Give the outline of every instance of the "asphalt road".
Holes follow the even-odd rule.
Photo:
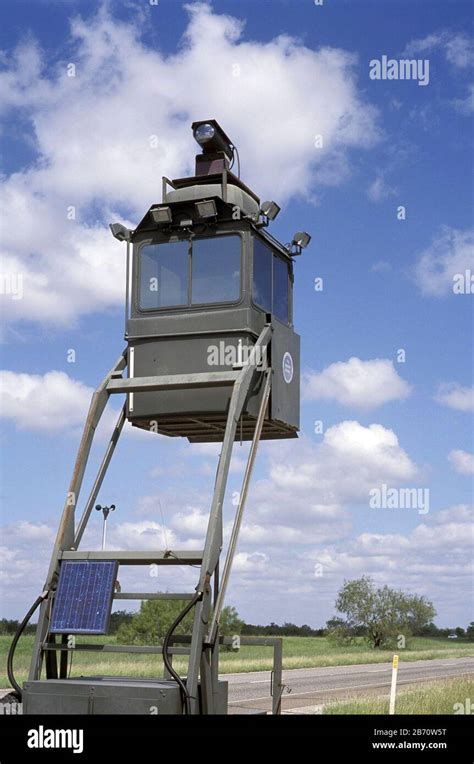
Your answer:
[[[362,696],[388,696],[392,674],[391,663],[378,663],[347,666],[295,669],[283,671],[283,681],[286,687],[282,697],[282,711],[290,713],[316,713],[326,703]],[[270,694],[270,671],[225,674],[220,677],[229,682],[229,713],[236,714],[271,711],[272,705]],[[406,662],[400,660],[397,686],[412,685],[437,679],[445,679],[461,675],[474,677],[474,657],[470,657]],[[10,689],[0,690],[0,698],[10,693]]]
[[[320,706],[329,702],[364,695],[381,695],[388,694],[392,672],[391,663],[298,669],[283,671],[283,681],[292,692],[285,691],[282,698],[282,711],[288,711]],[[249,713],[258,709],[265,711],[271,710],[270,686],[270,671],[222,675],[222,679],[229,681],[229,713]],[[401,686],[462,675],[474,675],[474,658],[464,658],[425,660],[404,663],[400,656],[397,686]]]

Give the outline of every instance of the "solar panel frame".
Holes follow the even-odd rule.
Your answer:
[[[110,620],[115,583],[117,576],[119,564],[116,560],[109,561],[97,560],[66,560],[61,563],[58,585],[54,600],[50,630],[51,634],[83,634],[96,635],[107,634]]]

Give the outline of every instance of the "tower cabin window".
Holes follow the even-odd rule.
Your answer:
[[[253,255],[253,300],[255,304],[266,312],[271,313],[282,322],[289,323],[289,270],[287,262],[281,257],[274,253],[271,248],[258,238],[254,238]]]
[[[231,303],[239,300],[241,289],[241,237],[234,235],[223,235],[211,237],[143,245],[140,250],[139,261],[140,274],[139,279],[139,305],[142,310],[154,310],[172,307],[186,307],[217,303]]]

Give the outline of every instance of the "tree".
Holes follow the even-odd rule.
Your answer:
[[[422,597],[414,595],[402,595],[405,602],[407,621],[411,634],[417,636],[421,635],[426,627],[430,625],[436,629],[432,623],[432,619],[436,612],[431,602]]]
[[[241,634],[244,623],[239,617],[236,608],[232,606],[226,606],[222,611],[219,626],[219,631],[221,635],[228,636],[240,635]]]
[[[345,626],[349,634],[359,629],[363,629],[368,639],[374,648],[386,646],[402,634],[406,637],[422,628],[432,620],[436,612],[432,604],[423,597],[408,595],[385,586],[377,589],[370,577],[364,576],[359,579],[345,582],[338,594],[335,608],[346,616]]]
[[[14,635],[17,631],[19,627],[19,621],[14,619],[10,619],[2,618],[0,621],[0,635]],[[36,624],[28,624],[24,630],[25,635],[35,634],[36,628]]]
[[[471,640],[474,640],[474,621],[471,621],[466,630],[466,637]]]
[[[342,627],[343,628],[347,627],[346,626],[346,622],[342,619],[337,617],[333,617],[333,618],[328,620],[326,623],[326,630],[329,632]]]
[[[146,600],[141,603],[139,612],[134,615],[131,621],[120,626],[117,633],[117,641],[128,644],[152,644],[162,642],[171,625],[183,609],[184,603],[178,600]],[[176,634],[190,633],[192,625],[192,613],[188,613],[176,630]]]
[[[129,622],[122,623],[117,632],[117,641],[127,644],[152,644],[161,643],[172,624],[185,607],[183,602],[179,600],[163,600],[146,600],[141,603],[140,611],[134,615]],[[243,623],[240,619],[235,608],[228,606],[223,609],[221,614],[220,633],[226,635],[240,634]],[[192,609],[180,623],[174,632],[176,635],[191,634],[194,613]]]
[[[118,610],[111,613],[110,621],[109,626],[109,634],[116,634],[120,627],[124,624],[130,623],[135,615],[135,613],[127,611],[122,610]]]
[[[325,637],[326,635],[330,643],[339,646],[348,646],[352,644],[354,640],[354,634],[343,619],[336,617],[334,617],[326,622]]]
[[[438,637],[442,636],[441,631],[432,621],[421,628],[417,633],[418,636],[431,637]]]

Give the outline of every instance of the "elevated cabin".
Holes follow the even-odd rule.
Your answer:
[[[204,154],[196,158],[195,177],[173,180],[163,179],[163,202],[150,208],[131,236],[132,249],[129,303],[126,337],[129,348],[129,377],[201,373],[238,368],[249,359],[255,362],[266,360],[273,370],[270,402],[261,437],[267,439],[296,437],[299,428],[300,340],[293,327],[293,261],[290,251],[269,234],[261,220],[259,198],[227,166],[219,155],[213,160]],[[172,436],[185,436],[192,442],[222,441],[231,392],[229,387],[129,393],[127,417],[134,426]],[[235,438],[252,439],[261,391],[261,378],[248,397]],[[267,359],[251,358],[252,348],[266,323],[272,326],[272,336]]]

